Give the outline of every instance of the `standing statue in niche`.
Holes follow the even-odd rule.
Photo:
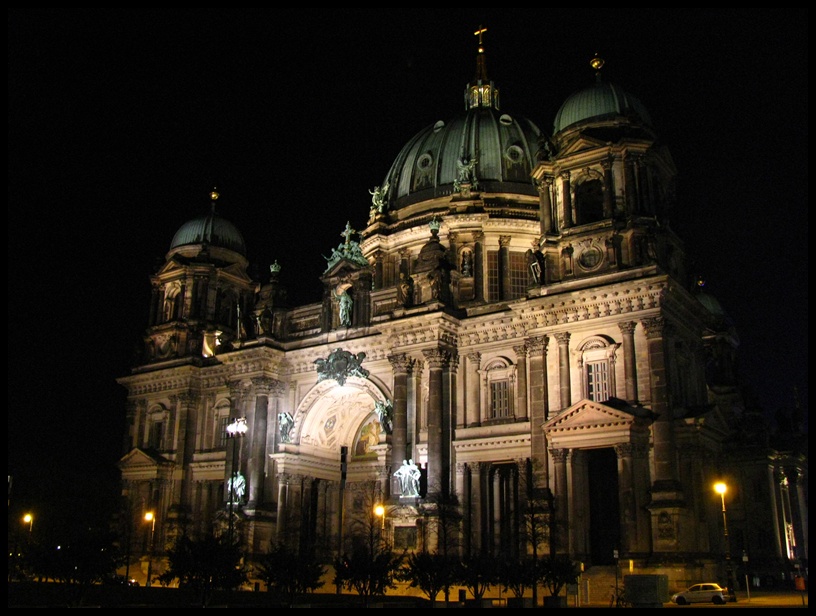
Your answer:
[[[470,277],[472,274],[472,253],[469,251],[464,251],[462,255],[461,265],[460,269],[462,276],[466,277]]]
[[[401,496],[408,497],[419,496],[420,482],[421,472],[418,466],[412,460],[404,460],[402,466],[393,475],[399,479]]]
[[[291,443],[291,432],[294,425],[294,421],[292,415],[285,411],[278,414],[280,442],[284,443]]]
[[[413,306],[414,290],[413,280],[409,275],[402,273],[400,283],[398,289],[398,299],[405,308]]]
[[[339,308],[339,316],[340,324],[347,327],[351,325],[352,321],[351,317],[353,300],[347,291],[338,296]]]

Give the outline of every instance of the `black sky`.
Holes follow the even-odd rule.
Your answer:
[[[596,51],[607,60],[603,75],[642,100],[678,168],[678,206],[671,221],[712,293],[736,322],[742,345],[741,369],[746,382],[768,413],[792,404],[794,387],[807,410],[808,118],[808,11],[804,9],[311,9],[297,10],[237,9],[8,9],[9,305],[9,473],[14,475],[13,504],[56,516],[106,503],[122,444],[125,392],[114,379],[129,372],[134,344],[146,325],[150,274],[181,224],[205,211],[212,186],[220,190],[219,211],[244,233],[250,260],[263,273],[277,259],[294,301],[319,300],[321,272],[347,221],[357,230],[367,221],[371,188],[380,184],[403,145],[423,127],[462,113],[464,85],[475,75],[476,26],[486,26],[487,72],[501,90],[502,111],[532,119],[547,134],[563,100],[594,78],[588,61]]]

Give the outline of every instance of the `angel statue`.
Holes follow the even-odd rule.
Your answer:
[[[372,196],[372,203],[371,212],[372,216],[378,213],[382,213],[385,207],[385,201],[389,188],[389,183],[386,183],[383,187],[377,186],[372,190],[368,190]]]

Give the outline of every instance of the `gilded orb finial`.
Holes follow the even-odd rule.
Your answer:
[[[594,56],[590,62],[591,67],[596,70],[600,70],[603,66],[605,62],[596,52]]]
[[[220,196],[220,192],[217,192],[217,187],[214,187],[212,191],[210,193],[210,197],[213,202],[217,201],[217,200]]]

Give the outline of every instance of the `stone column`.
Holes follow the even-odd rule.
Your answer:
[[[631,216],[637,212],[637,184],[635,174],[635,161],[632,155],[628,155],[625,161],[625,183],[624,188],[626,212],[627,216]]]
[[[613,199],[614,193],[614,189],[611,170],[612,170],[612,159],[608,159],[601,162],[601,166],[603,170],[603,218],[611,218],[614,213],[614,203]]]
[[[247,469],[248,505],[253,508],[263,501],[263,477],[266,464],[267,450],[266,445],[269,408],[269,398],[272,388],[279,384],[277,380],[266,377],[257,377],[252,379],[256,394],[254,418],[249,449],[249,458],[247,462]]]
[[[549,412],[546,357],[549,338],[545,336],[536,336],[529,339],[526,344],[530,358],[530,386],[531,428],[531,456],[535,472],[541,474],[543,488],[549,488],[549,472],[546,435],[542,428],[548,417]]]
[[[649,447],[648,443],[637,443],[632,445],[631,453],[632,457],[632,468],[635,521],[634,525],[635,533],[630,549],[634,552],[644,553],[650,550],[651,544],[651,516],[648,508],[650,496],[650,491]]]
[[[428,493],[440,493],[444,495],[449,486],[445,479],[446,473],[443,467],[443,460],[442,407],[443,403],[442,380],[442,369],[449,361],[449,354],[441,349],[429,349],[422,352],[429,364],[429,394],[427,428],[428,440],[427,482],[428,488]]]
[[[563,529],[567,528],[570,513],[568,509],[568,503],[569,489],[567,481],[567,464],[569,449],[554,449],[550,451],[554,463],[553,478],[554,513],[556,522],[553,532],[556,536],[550,538],[551,543],[555,541],[555,553],[564,553],[567,546]],[[551,554],[553,549],[551,545]]]
[[[483,473],[489,470],[489,463],[476,462],[469,465],[471,472],[471,499],[470,497],[472,524],[471,522],[473,543],[471,547],[471,554],[477,554],[485,544],[484,539],[486,535],[485,512],[487,506],[484,497],[484,480]]]
[[[234,472],[240,472],[241,468],[241,455],[240,448],[244,437],[238,436],[227,439],[227,444],[225,453],[225,457],[224,498],[225,501],[229,499],[228,487],[228,483]],[[228,383],[229,390],[230,412],[228,423],[231,423],[236,419],[244,416],[243,411],[243,393],[242,384],[238,381],[233,381]],[[237,465],[237,469],[233,469],[233,457]],[[233,448],[238,448],[234,456],[233,454]]]
[[[679,490],[672,420],[672,410],[669,404],[668,395],[664,330],[666,325],[662,316],[643,320],[642,324],[646,333],[650,372],[651,406],[652,412],[658,416],[653,425],[653,455],[655,472],[653,490]]]
[[[623,337],[624,365],[626,399],[630,404],[634,404],[638,401],[637,380],[636,355],[634,341],[634,334],[636,327],[636,322],[626,322],[618,324]]]
[[[383,259],[385,255],[384,251],[379,250],[374,253],[374,289],[379,290],[383,288],[384,280],[384,270]]]
[[[278,477],[277,522],[276,540],[282,542],[286,538],[289,525],[287,518],[289,514],[289,485],[294,476],[287,473],[280,473]]]
[[[484,253],[484,232],[476,232],[473,234],[474,242],[474,259],[473,270],[474,280],[475,300],[479,302],[483,302],[485,298],[484,293],[485,267],[486,267]]]
[[[455,232],[449,232],[448,237],[449,244],[448,257],[448,262],[453,270],[459,271],[460,267],[458,256],[460,244],[459,234]]]
[[[527,389],[527,349],[525,345],[518,345],[513,347],[517,357],[517,369],[518,373],[517,386],[517,390],[516,417],[520,420],[527,420],[528,412],[527,398],[528,394]]]
[[[510,271],[510,254],[509,247],[511,240],[511,236],[503,235],[499,237],[498,266],[500,300],[508,300],[512,299],[512,283]]]
[[[570,174],[567,170],[559,174],[562,181],[563,218],[561,229],[567,229],[573,227],[572,208],[570,178]]]
[[[571,402],[571,379],[570,375],[569,342],[572,334],[565,332],[559,332],[554,334],[556,340],[558,345],[559,369],[560,405],[562,411],[570,406]]]
[[[494,553],[498,553],[501,547],[502,528],[503,514],[502,516],[503,496],[503,490],[501,474],[498,467],[494,467],[491,472],[492,478],[491,485],[492,499],[491,532],[492,544],[494,549]]]
[[[391,363],[394,381],[393,390],[393,411],[392,450],[391,463],[394,468],[399,467],[404,459],[408,459],[407,450],[407,411],[408,389],[408,374],[412,369],[413,361],[408,355],[400,353],[388,357],[389,362]]]
[[[619,443],[614,448],[617,458],[618,493],[620,516],[621,549],[625,552],[631,552],[637,535],[634,484],[634,470],[632,457],[633,445],[629,443]]]
[[[535,184],[539,194],[540,212],[539,216],[540,220],[540,232],[542,236],[553,232],[552,199],[551,194],[554,178],[551,176],[545,176]]]
[[[191,513],[193,509],[193,477],[191,465],[196,449],[196,439],[198,414],[196,410],[200,400],[197,394],[190,392],[183,392],[178,395],[178,440],[177,449],[181,454],[180,464],[183,475],[181,493],[181,504],[186,511]]]
[[[480,378],[479,374],[481,355],[479,352],[471,352],[466,356],[467,362],[467,369],[465,373],[466,402],[465,417],[464,419],[466,427],[480,426]]]

